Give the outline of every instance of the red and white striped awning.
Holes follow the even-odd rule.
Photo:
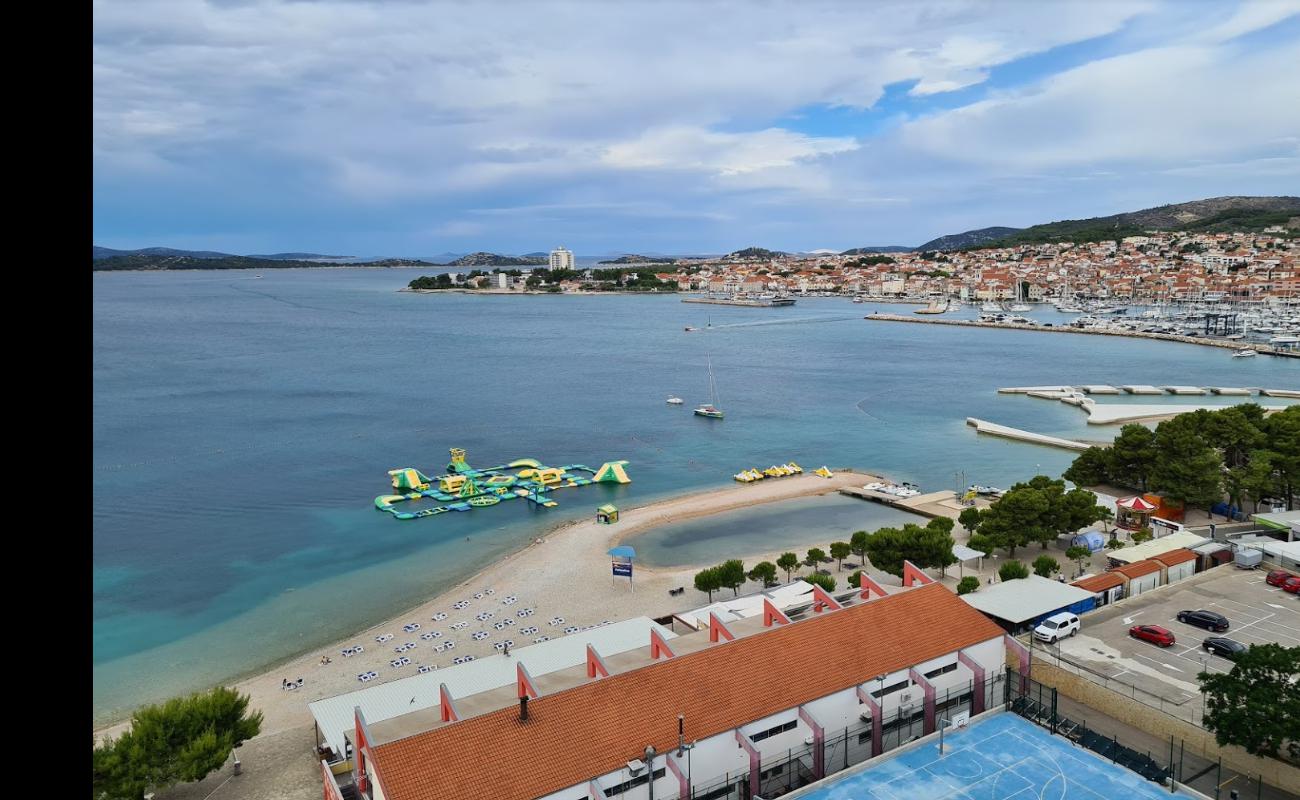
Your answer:
[[[1158,507],[1139,496],[1120,499],[1116,502],[1117,506],[1126,509],[1133,511],[1153,511]]]

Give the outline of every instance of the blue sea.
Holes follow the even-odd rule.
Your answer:
[[[376,622],[416,604],[560,522],[587,515],[602,502],[638,504],[671,494],[725,485],[738,469],[794,460],[807,468],[855,466],[932,490],[979,483],[1005,486],[1039,472],[1058,474],[1072,458],[1064,451],[978,436],[964,422],[969,415],[1050,434],[1105,440],[1114,430],[1086,426],[1082,412],[1061,403],[995,393],[998,386],[1128,382],[1300,388],[1300,360],[1232,359],[1226,350],[1152,341],[863,321],[874,306],[835,298],[800,300],[795,307],[768,309],[685,304],[676,296],[477,296],[398,293],[419,270],[338,268],[252,272],[94,273],[93,715],[96,723],[122,717],[137,705],[247,674]],[[389,489],[386,470],[409,465],[437,475],[453,446],[467,448],[470,463],[485,466],[529,456],[554,465],[627,459],[633,484],[564,490],[551,511],[516,503],[404,522],[373,509],[373,498]],[[648,535],[643,546],[651,563],[692,563],[712,552],[781,548],[795,527],[820,541],[841,525],[833,502],[784,525],[720,523],[721,530],[675,529]],[[694,417],[690,407],[708,399],[707,358],[712,364],[725,421]],[[684,398],[684,407],[664,404],[670,393]],[[1051,310],[1030,316],[1063,321]],[[907,314],[911,306],[878,308]]]

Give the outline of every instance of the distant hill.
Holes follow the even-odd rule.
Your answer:
[[[750,247],[730,253],[725,257],[729,259],[746,260],[750,259],[757,260],[768,260],[788,255],[787,253],[779,251],[774,251],[757,247]]]
[[[539,252],[534,252],[522,254],[521,258],[540,258],[545,259],[549,262],[549,252]]]
[[[946,251],[973,247],[987,242],[1001,240],[1022,230],[1011,227],[988,227],[955,234],[946,235],[931,240],[915,248],[918,252],[935,251]]]
[[[259,258],[241,256],[201,257],[186,255],[155,254],[142,252],[98,258],[93,261],[93,271],[158,270],[190,270],[194,269],[211,270],[246,269],[262,270],[296,268],[316,268],[335,265],[318,261]],[[438,266],[429,262],[412,259],[386,259],[368,263],[363,266],[380,267]]]
[[[1103,217],[1077,220],[1066,220],[1032,226],[997,239],[965,246],[975,248],[1070,241],[1075,242],[1095,242],[1139,235],[1149,231],[1183,231],[1199,233],[1242,232],[1259,231],[1278,224],[1300,233],[1300,197],[1289,196],[1267,197],[1227,196],[1162,206]]]
[[[916,249],[922,249],[905,246],[869,246],[863,247],[855,248],[841,252],[840,255],[864,255],[874,253],[893,253],[910,252]]]
[[[312,253],[279,253],[277,254],[251,254],[246,257],[250,258],[272,260],[293,260],[312,261],[319,260],[323,261],[346,260],[354,260],[355,257],[351,256],[328,255]]]
[[[650,256],[635,254],[628,254],[612,259],[599,261],[600,264],[632,265],[630,264],[671,264],[677,260],[673,257],[657,256]]]
[[[485,252],[475,252],[458,258],[445,266],[459,267],[536,266],[549,264],[548,258],[539,256],[514,257]]]
[[[93,259],[97,260],[119,256],[137,255],[154,256],[181,256],[200,259],[217,259],[235,257],[230,254],[213,251],[192,251],[161,247],[153,247],[134,250],[119,250],[97,246],[93,246]]]

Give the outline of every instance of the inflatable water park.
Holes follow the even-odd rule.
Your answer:
[[[447,474],[431,477],[410,466],[387,471],[396,493],[375,497],[376,510],[393,514],[398,519],[415,519],[450,512],[464,512],[519,498],[544,508],[554,507],[559,504],[548,495],[555,489],[588,485],[595,483],[631,483],[626,471],[627,460],[606,462],[597,469],[578,464],[550,468],[533,458],[522,458],[500,466],[476,469],[467,464],[465,449],[451,448]],[[442,505],[413,511],[402,510],[395,504],[421,498],[431,498]]]
[[[733,478],[736,482],[749,483],[771,478],[775,478],[801,474],[804,470],[796,463],[792,461],[785,464],[774,465],[764,470],[753,468],[736,473]],[[829,478],[834,475],[824,466],[812,472],[818,476]]]

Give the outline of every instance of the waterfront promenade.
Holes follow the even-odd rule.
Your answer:
[[[1264,344],[1157,333],[1103,330],[1057,326],[1032,325],[1020,323],[981,322],[976,320],[938,319],[919,318],[893,314],[873,313],[863,317],[867,320],[875,321],[990,328],[1004,330],[1015,330],[1126,337],[1176,342],[1237,350],[1252,349],[1263,355],[1296,358],[1300,358],[1300,351],[1287,351],[1274,348]]]

